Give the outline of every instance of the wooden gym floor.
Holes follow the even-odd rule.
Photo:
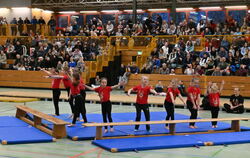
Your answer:
[[[169,157],[174,158],[225,158],[246,157],[250,157],[250,152],[249,148],[250,144],[243,144],[224,146],[215,146],[196,148],[188,148],[170,149],[154,150],[134,152],[115,153],[111,153],[101,149],[91,144],[91,141],[72,141],[68,139],[61,139],[54,143],[23,144],[19,145],[0,145],[0,158],[69,158],[69,157],[76,158],[124,158],[128,157],[133,158],[150,158],[154,157],[161,158],[165,158]],[[39,111],[46,113],[54,113],[53,105],[51,101],[35,101],[26,103],[26,105]],[[47,95],[51,95],[50,91],[46,90],[42,90],[14,89],[0,88],[1,94],[6,92],[10,93],[17,92],[15,95],[19,93],[40,94],[40,96]],[[0,102],[0,116],[4,116],[8,115],[15,116],[15,105],[18,105],[22,103],[16,103]],[[113,105],[112,113],[121,112],[135,112],[135,108],[133,106],[129,106]],[[86,104],[87,113],[100,113],[100,105],[91,103]],[[250,115],[249,113],[239,114],[228,114],[222,111],[221,111],[218,117],[249,117]],[[67,102],[60,102],[60,107],[61,113],[69,113],[70,109]],[[210,111],[200,111],[198,116],[205,118],[210,118]],[[189,111],[186,109],[179,109],[180,108],[176,109],[177,114],[178,113],[189,115]],[[165,109],[161,107],[151,107],[149,111],[165,111]],[[240,125],[249,126],[250,128],[250,122],[243,121]],[[117,95],[121,95],[121,92],[114,91],[112,94],[113,96]],[[87,95],[88,97],[92,96],[97,98],[97,95],[92,93]],[[127,96],[123,95],[120,99],[125,100]],[[132,95],[130,99],[134,101]]]

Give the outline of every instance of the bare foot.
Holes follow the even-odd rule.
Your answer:
[[[110,132],[114,132],[114,128],[110,128]]]
[[[74,127],[76,125],[74,124],[70,124],[66,126],[70,127]]]
[[[106,129],[105,128],[104,133],[107,133],[109,131]]]

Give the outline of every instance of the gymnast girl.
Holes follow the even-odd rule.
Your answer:
[[[209,82],[207,88],[208,95],[210,107],[211,114],[212,118],[218,118],[219,110],[220,100],[220,96],[221,92],[223,89],[225,83],[223,79],[220,86],[220,89],[217,84],[218,83],[215,83]],[[212,121],[212,128],[216,128],[218,127],[217,125],[217,121]]]
[[[110,92],[114,89],[124,85],[124,83],[123,81],[119,82],[119,84],[112,86],[107,86],[107,78],[101,78],[101,82],[100,87],[94,88],[90,87],[86,85],[84,86],[88,89],[97,92],[100,98],[101,106],[103,121],[105,124],[107,121],[107,117],[109,121],[109,122],[113,122],[111,113],[112,109],[112,105],[110,101]],[[106,133],[108,132],[108,128],[106,125],[105,128],[104,133]],[[114,130],[113,126],[110,126],[110,132],[113,132]]]
[[[53,77],[53,76],[57,76],[59,75],[59,71],[57,69],[53,68],[52,67],[51,71],[47,71],[44,69],[40,69],[44,72],[49,76],[45,76],[46,78],[50,78],[54,79],[52,81],[52,88],[53,100],[55,111],[55,115],[58,116],[60,115],[59,110],[59,101],[61,93],[60,86],[60,85],[62,78]]]
[[[190,117],[190,119],[197,119],[198,113],[199,108],[200,110],[200,97],[201,91],[199,87],[199,79],[197,78],[193,78],[191,82],[189,89],[188,87],[187,102],[186,100],[187,107],[189,110],[191,114]],[[190,122],[192,123],[189,123],[189,127],[193,129],[195,128],[199,128],[198,127],[194,125],[196,124],[194,122]]]
[[[151,92],[152,93],[156,95],[157,95],[157,92],[149,86],[149,78],[146,76],[142,76],[141,80],[141,84],[132,88],[128,90],[128,95],[129,97],[132,91],[133,91],[137,92],[136,105],[135,103],[136,113],[136,121],[140,121],[141,119],[141,111],[143,111],[145,116],[146,121],[150,121],[150,114],[148,102],[148,96]],[[146,125],[146,129],[148,132],[152,132],[150,130],[150,125]],[[137,132],[139,128],[139,125],[135,125],[135,130],[133,131]]]
[[[174,112],[175,100],[177,96],[178,96],[185,106],[185,104],[184,100],[178,88],[178,81],[175,77],[174,79],[172,79],[169,86],[168,85],[167,93],[160,93],[160,95],[166,95],[166,96],[164,104],[165,108],[167,113],[166,120],[170,120],[169,119],[173,120],[175,119],[174,116]],[[169,125],[167,123],[165,126],[166,129],[169,129]]]
[[[70,88],[70,100],[72,100],[74,104],[73,105],[74,108],[73,113],[74,111],[72,123],[69,125],[68,125],[69,127],[74,126],[75,126],[76,121],[80,114],[81,114],[83,119],[85,123],[87,123],[86,110],[83,98],[81,94],[81,89],[82,85],[80,81],[81,79],[80,74],[76,72],[74,72],[72,76],[72,82]]]

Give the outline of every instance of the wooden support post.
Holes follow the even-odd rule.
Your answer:
[[[235,131],[236,132],[240,132],[241,131],[240,128],[240,121],[238,120],[232,120],[231,125],[231,129]]]
[[[101,126],[97,126],[96,129],[96,138],[94,139],[98,140],[101,140],[102,138],[102,127]]]
[[[18,108],[17,107],[16,116],[18,118],[25,117],[26,113],[26,112]]]
[[[41,125],[42,121],[42,119],[41,118],[34,115],[34,127],[37,127],[37,125]]]
[[[175,133],[175,123],[170,123],[169,126],[169,133],[172,135],[176,134]]]
[[[67,133],[66,134],[66,129],[65,125],[54,125],[53,129],[52,136],[56,138],[62,138],[66,137]]]

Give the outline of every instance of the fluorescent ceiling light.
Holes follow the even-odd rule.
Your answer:
[[[80,11],[80,13],[98,13],[98,11]]]
[[[27,7],[14,7],[10,9],[17,10],[30,9]]]
[[[225,8],[230,9],[247,9],[247,6],[225,6]]]
[[[124,12],[133,12],[133,10],[124,10]],[[141,9],[137,9],[137,12],[143,12],[143,10]]]
[[[41,10],[43,9],[37,8],[32,8],[32,10]]]
[[[61,14],[75,14],[77,12],[73,11],[62,11],[57,13]]]
[[[7,8],[0,8],[1,11],[8,10],[10,9]]]
[[[119,10],[103,10],[100,12],[119,12]]]
[[[167,9],[148,9],[148,11],[167,11]]]
[[[194,10],[194,8],[176,8],[177,11],[183,11]]]
[[[47,10],[42,11],[45,13],[55,13],[53,11]]]
[[[221,7],[199,7],[200,10],[204,10],[215,9],[221,9]]]

